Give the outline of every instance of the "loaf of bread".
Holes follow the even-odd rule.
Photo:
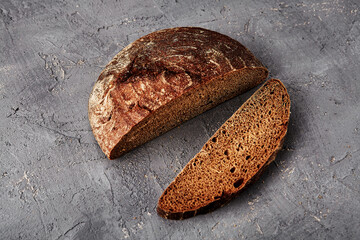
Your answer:
[[[218,130],[207,142],[200,151],[184,168],[170,185],[165,189],[158,202],[157,211],[160,216],[170,219],[185,219],[201,213],[205,213],[223,205],[231,199],[260,174],[274,159],[281,146],[286,133],[290,114],[290,99],[286,89],[279,80],[272,79],[268,81],[247,100]]]
[[[96,82],[90,95],[88,109],[90,123],[95,137],[103,151],[109,159],[113,159],[138,146],[154,138],[187,120],[215,106],[220,103],[252,88],[264,81],[267,77],[268,71],[252,53],[236,40],[216,32],[196,27],[181,27],[162,30],[149,34],[137,40],[126,47],[114,57],[104,69]]]

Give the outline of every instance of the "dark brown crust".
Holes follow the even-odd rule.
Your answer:
[[[259,178],[260,176],[275,159],[277,154],[281,150],[287,131],[289,118],[290,116],[290,104],[289,107],[289,114],[287,117],[287,122],[283,126],[283,131],[281,136],[278,141],[277,147],[272,154],[268,159],[264,165],[257,171],[255,175],[243,183],[243,186],[239,188],[236,192],[230,193],[225,193],[217,200],[211,202],[207,205],[198,209],[195,209],[184,212],[168,212],[162,209],[158,203],[157,207],[157,211],[158,215],[164,218],[168,219],[177,220],[181,220],[195,216],[199,214],[204,214],[212,211],[226,204],[235,197],[241,192],[248,186]],[[279,82],[283,87],[288,97],[289,97],[285,87],[282,82],[276,79],[269,79],[264,85],[268,84],[272,81]],[[159,203],[165,193],[165,191],[159,199]],[[244,103],[241,108],[246,104]],[[255,91],[254,95],[257,93]],[[214,136],[217,134],[215,132]],[[212,136],[210,139],[214,138]]]
[[[110,158],[111,153],[114,148],[126,134],[130,133],[134,126],[163,106],[187,92],[195,89],[199,86],[215,79],[220,78],[230,72],[246,68],[263,68],[267,76],[267,71],[251,52],[238,42],[222,34],[201,28],[189,27],[183,27],[162,30],[149,34],[137,40],[125,48],[118,54],[113,59],[103,70],[95,84],[89,99],[89,120],[95,137],[104,153]],[[126,148],[124,152],[131,150]]]

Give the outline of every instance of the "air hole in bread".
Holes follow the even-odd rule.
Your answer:
[[[241,186],[244,180],[245,179],[241,178],[234,183],[234,187],[237,188]]]
[[[108,121],[110,121],[112,117],[112,114],[110,114],[109,118],[108,116]]]
[[[246,158],[246,160],[249,160],[250,159],[250,155],[247,155]]]
[[[225,134],[226,134],[226,130],[222,130],[222,133]]]
[[[230,170],[231,173],[234,173],[235,169],[235,167],[232,167]]]
[[[258,170],[260,168],[260,164],[258,164],[257,166]]]
[[[225,150],[224,153],[224,155],[228,156],[229,155],[229,151],[227,150]]]
[[[212,142],[216,142],[217,140],[217,138],[215,136],[213,139],[212,137]]]
[[[270,115],[271,115],[271,110],[267,113]]]
[[[271,91],[270,94],[274,94],[274,91]]]

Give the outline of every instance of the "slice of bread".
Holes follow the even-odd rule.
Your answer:
[[[222,34],[202,28],[190,27],[181,27],[162,30],[147,35],[130,44],[114,57],[101,74],[96,82],[89,98],[89,121],[95,137],[106,156],[111,159],[116,158],[136,147],[162,134],[189,119],[217,105],[262,83],[267,77],[268,71],[261,63],[249,50],[236,40]]]
[[[184,168],[170,185],[166,189],[160,197],[157,208],[158,215],[168,219],[185,219],[201,213],[205,213],[223,205],[231,199],[253,180],[257,178],[264,168],[272,162],[280,149],[287,130],[290,113],[290,98],[284,85],[278,79],[272,79],[268,81],[249,98],[218,130],[207,142],[200,151]]]

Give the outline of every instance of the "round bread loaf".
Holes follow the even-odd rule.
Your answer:
[[[254,56],[250,51],[237,41],[220,33],[196,27],[180,27],[162,30],[146,35],[127,46],[112,59],[99,76],[90,95],[88,109],[90,123],[95,137],[103,151],[109,159],[113,159],[134,148],[154,138],[189,119],[225,101],[256,86],[265,80],[268,74],[267,69]]]

